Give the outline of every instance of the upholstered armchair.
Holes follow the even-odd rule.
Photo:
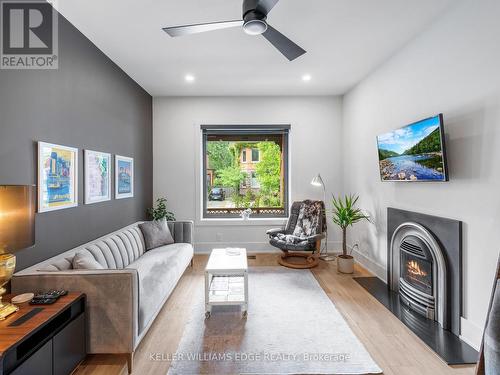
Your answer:
[[[271,245],[283,251],[278,260],[281,265],[291,268],[312,268],[318,265],[322,238],[325,238],[326,226],[326,219],[324,202],[307,200],[294,202],[291,207],[290,216],[285,228],[278,228],[270,229],[265,233],[269,235]],[[300,262],[291,260],[294,259],[304,259]]]

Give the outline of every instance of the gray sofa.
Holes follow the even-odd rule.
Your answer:
[[[127,353],[129,372],[131,372],[133,353],[144,336],[186,269],[192,261],[193,253],[192,239],[193,223],[188,221],[167,222],[175,242],[146,252],[143,236],[138,222],[71,250],[65,252],[14,274],[12,281],[12,290],[14,294],[55,289],[65,289],[71,291],[81,291],[87,295],[87,349],[89,353]],[[92,270],[73,269],[71,263],[76,252],[89,252],[106,269]]]

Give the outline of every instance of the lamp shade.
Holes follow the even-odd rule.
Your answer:
[[[0,185],[0,253],[11,253],[34,245],[35,241],[35,229],[34,224],[36,197],[34,186],[28,185]]]
[[[316,175],[311,182],[311,185],[319,187],[322,186],[324,187],[324,183],[320,174]]]

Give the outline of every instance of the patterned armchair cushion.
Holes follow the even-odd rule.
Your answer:
[[[309,237],[323,232],[323,222],[327,221],[323,219],[324,211],[324,203],[321,201],[304,201],[300,209],[297,222],[293,232],[293,235],[300,238]]]

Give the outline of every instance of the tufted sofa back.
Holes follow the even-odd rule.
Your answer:
[[[105,269],[123,269],[143,255],[145,251],[145,244],[142,232],[138,226],[140,222],[129,226],[74,249],[78,252],[89,252]],[[180,222],[167,222],[168,226],[173,238],[176,243],[192,243],[192,235],[190,222],[178,221]]]
[[[66,271],[72,269],[72,262],[74,255],[78,252],[87,252],[106,269],[123,269],[143,255],[145,251],[145,244],[143,235],[138,225],[143,222],[137,222],[135,223],[87,243],[55,256],[18,272],[18,274],[28,274],[32,272],[55,271]],[[193,223],[190,221],[176,221],[167,223],[175,243],[193,243],[192,232],[192,227]]]
[[[76,249],[79,252],[89,252],[105,269],[123,269],[143,255],[145,248],[144,238],[138,225],[133,225],[111,234],[110,235],[84,245]]]

